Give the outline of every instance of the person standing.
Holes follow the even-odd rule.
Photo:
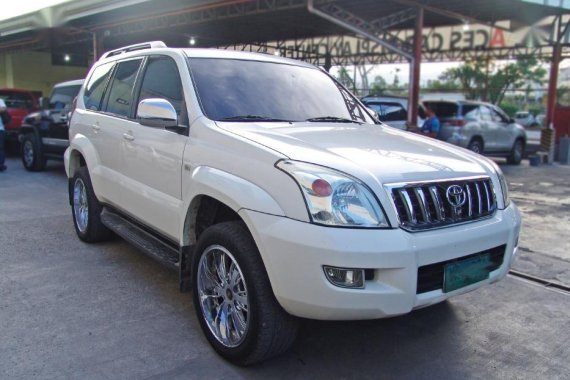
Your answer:
[[[440,122],[437,116],[433,110],[426,106],[425,111],[427,118],[421,128],[422,133],[429,136],[433,138],[437,138],[437,135],[440,129]]]
[[[10,115],[8,114],[6,105],[3,99],[0,98],[0,172],[6,171],[5,160],[5,145],[4,147],[5,139],[5,125],[10,121]]]

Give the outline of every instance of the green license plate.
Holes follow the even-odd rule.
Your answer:
[[[491,264],[490,254],[486,253],[474,257],[451,263],[445,265],[444,270],[444,285],[443,289],[444,293],[450,292],[463,287],[479,282],[488,278],[489,276],[489,268]]]

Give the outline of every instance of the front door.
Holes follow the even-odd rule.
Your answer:
[[[182,159],[188,136],[174,131],[145,126],[134,122],[127,132],[132,138],[129,148],[123,150],[124,166],[127,180],[123,205],[130,214],[176,241],[179,233],[179,211],[182,204]],[[151,56],[146,63],[140,86],[140,93],[136,103],[149,98],[160,98],[168,100],[178,112],[179,124],[188,125],[181,82],[177,64],[172,58],[165,56]]]

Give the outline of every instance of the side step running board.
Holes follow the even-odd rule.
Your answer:
[[[153,234],[144,230],[120,215],[105,208],[101,214],[101,222],[108,228],[128,242],[162,264],[171,269],[179,270],[179,251]]]

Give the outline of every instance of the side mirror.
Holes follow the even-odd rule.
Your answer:
[[[137,119],[141,125],[157,128],[161,128],[178,127],[178,117],[175,109],[171,103],[165,99],[155,98],[141,100],[137,109]]]

